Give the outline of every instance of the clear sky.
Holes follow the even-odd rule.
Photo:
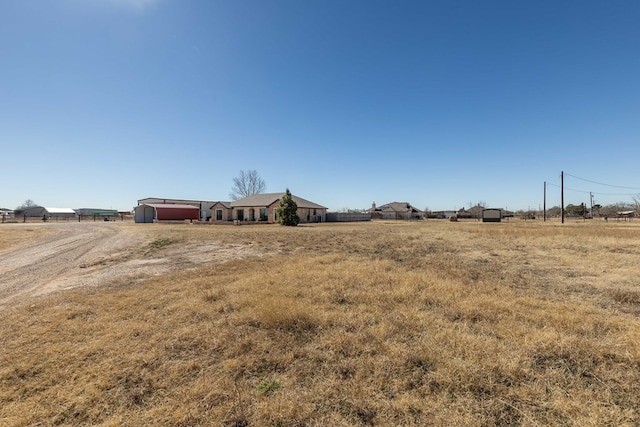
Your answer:
[[[226,201],[238,171],[256,169],[272,193],[286,190],[334,210],[403,201],[434,210],[460,208],[482,201],[491,206],[512,209],[536,208],[543,203],[543,182],[549,182],[547,206],[560,205],[560,171],[567,171],[565,203],[589,202],[589,190],[600,204],[631,200],[631,194],[640,193],[640,1],[527,1],[227,0],[0,0],[0,207],[14,208],[28,198],[43,206],[130,209],[144,196]]]

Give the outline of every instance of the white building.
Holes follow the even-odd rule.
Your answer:
[[[43,207],[41,206],[32,206],[24,209],[23,214],[27,217],[39,217],[44,219],[57,218],[62,218],[66,219],[75,217],[76,213],[73,209],[69,208]]]

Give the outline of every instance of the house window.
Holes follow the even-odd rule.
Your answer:
[[[311,221],[310,220],[310,214],[311,210],[309,209],[307,209],[307,222]]]
[[[216,219],[217,221],[221,221],[222,219],[222,211],[223,210],[220,209],[216,210]]]
[[[244,210],[241,209],[237,211],[237,215],[236,219],[240,221],[243,221],[244,219]]]
[[[266,208],[261,208],[260,211],[260,221],[267,221],[268,217],[268,209]]]

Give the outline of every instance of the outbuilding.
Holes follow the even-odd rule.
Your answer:
[[[24,209],[22,214],[26,217],[38,217],[44,220],[53,219],[67,219],[76,217],[76,212],[70,208],[59,208],[53,207],[33,206]]]
[[[134,219],[136,223],[150,223],[158,221],[170,221],[199,220],[200,208],[192,205],[172,204],[140,204],[134,208]]]
[[[501,222],[502,214],[502,209],[498,208],[486,208],[482,210],[482,222]]]
[[[120,216],[117,210],[110,209],[90,208],[80,208],[75,210],[77,215],[81,217],[107,218],[114,218]]]
[[[203,221],[209,221],[211,216],[212,211],[211,209],[214,204],[216,204],[216,201],[199,200],[181,199],[161,198],[149,197],[137,201],[137,205],[150,204],[162,204],[189,205],[194,206],[199,208],[200,212],[199,219]]]

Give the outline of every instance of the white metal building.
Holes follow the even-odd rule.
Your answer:
[[[28,217],[39,217],[44,219],[55,218],[72,218],[76,216],[76,212],[70,208],[61,208],[51,207],[33,206],[35,207],[24,208],[23,214]]]

